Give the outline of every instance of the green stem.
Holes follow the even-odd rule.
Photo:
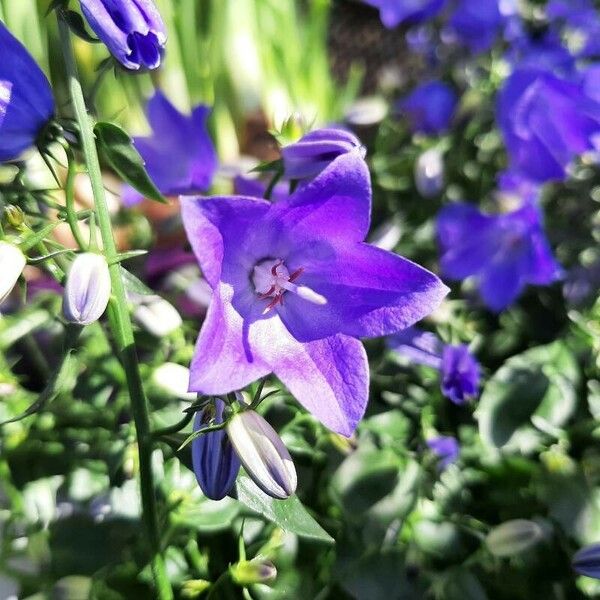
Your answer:
[[[79,80],[68,26],[62,15],[58,12],[58,21],[62,51],[68,77],[68,84],[73,107],[79,127],[82,147],[94,197],[96,217],[110,271],[113,297],[108,309],[109,323],[118,348],[126,375],[133,417],[137,436],[139,459],[139,472],[142,507],[142,517],[146,530],[150,547],[152,570],[159,600],[173,600],[173,594],[167,574],[164,559],[162,555],[152,468],[151,462],[152,446],[148,409],[141,378],[131,322],[119,263],[113,262],[117,252],[112,232],[111,221],[105,196],[97,150],[92,125],[85,104],[83,91]]]
[[[65,202],[66,218],[74,238],[78,246],[83,250],[87,249],[87,245],[84,240],[79,227],[79,223],[75,207],[75,189],[76,167],[75,159],[73,151],[68,147],[66,151],[68,163],[65,190]]]

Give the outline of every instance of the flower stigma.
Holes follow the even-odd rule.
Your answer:
[[[267,313],[278,305],[283,305],[283,296],[286,291],[292,292],[301,298],[315,304],[322,305],[327,304],[327,299],[308,287],[293,283],[304,273],[304,268],[299,268],[290,274],[282,259],[266,259],[261,261],[254,267],[253,272],[252,279],[255,289],[261,300],[270,299],[269,303],[263,312],[263,314]]]

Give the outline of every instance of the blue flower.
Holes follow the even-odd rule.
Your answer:
[[[567,37],[571,37],[575,43],[572,49],[576,56],[584,58],[594,58],[600,54],[600,16],[593,2],[589,0],[551,0],[546,7],[547,18],[551,23],[562,22],[566,27]]]
[[[404,22],[412,24],[418,23],[433,17],[443,8],[446,0],[365,0],[366,3],[379,9],[381,20],[385,27],[390,28],[394,28]]]
[[[454,114],[458,100],[457,95],[450,86],[440,81],[435,80],[420,85],[405,98],[396,103],[395,109],[402,115],[406,117],[412,131],[429,135],[436,135],[442,133],[448,129]]]
[[[82,11],[90,26],[113,55],[124,67],[131,70],[152,69],[159,67],[164,53],[164,48],[166,41],[166,33],[160,14],[152,0],[80,0]]]
[[[153,131],[153,136],[133,138],[135,145],[145,162],[147,171],[157,187],[165,195],[186,195],[206,191],[211,185],[217,166],[217,157],[215,148],[207,130],[206,121],[211,108],[202,104],[195,107],[190,116],[180,113],[161,92],[157,91],[147,104],[147,116]],[[123,195],[123,202],[129,206],[141,200],[142,196],[131,188],[125,187]]]
[[[27,149],[35,144],[42,130],[54,114],[55,107],[51,89],[47,78],[24,47],[9,31],[0,20],[0,162],[16,159]]]
[[[460,0],[449,22],[451,32],[465,45],[473,52],[482,52],[490,48],[498,36],[505,21],[505,17],[500,10],[499,0]]]
[[[597,149],[600,130],[600,103],[587,95],[582,83],[564,80],[551,73],[537,69],[519,69],[509,77],[499,95],[497,107],[497,118],[508,151],[511,168],[526,177],[539,182],[565,179],[570,162],[585,151]]]
[[[597,579],[600,579],[600,544],[596,543],[580,549],[574,556],[572,560],[572,566],[575,571],[581,575]]]
[[[442,470],[446,468],[453,463],[458,459],[460,452],[460,447],[456,438],[449,436],[437,436],[426,441],[428,447],[439,459],[439,466]]]
[[[460,280],[473,276],[478,280],[479,292],[485,304],[494,311],[501,311],[513,303],[527,284],[548,285],[560,277],[561,271],[553,256],[543,230],[540,210],[531,202],[526,202],[521,208],[504,214],[492,215],[483,214],[475,206],[465,203],[457,203],[446,206],[439,214],[437,222],[438,239],[442,253],[441,266],[443,274],[448,278]]]

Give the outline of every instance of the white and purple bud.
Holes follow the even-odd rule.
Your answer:
[[[73,262],[67,277],[63,298],[63,312],[67,321],[80,325],[88,325],[98,320],[106,309],[111,293],[111,283],[108,265],[103,255],[88,252],[77,255]]]
[[[486,546],[492,554],[498,557],[508,557],[522,552],[530,548],[539,542],[543,536],[543,530],[539,524],[529,520],[521,519],[515,519],[503,523],[497,527],[493,528],[486,538]]]
[[[572,560],[572,566],[575,571],[581,575],[597,579],[600,579],[600,543],[595,543],[579,550],[574,556]]]
[[[444,185],[444,167],[443,156],[440,150],[436,148],[431,148],[420,155],[415,164],[414,176],[416,188],[421,196],[428,199],[439,195],[443,189]]]
[[[276,578],[277,574],[277,569],[271,561],[259,556],[249,561],[245,560],[234,564],[230,566],[229,571],[233,581],[238,585],[244,587],[260,583],[265,584],[273,582]]]
[[[226,496],[234,485],[240,466],[240,462],[236,454],[225,430],[217,430],[202,435],[192,440],[192,456],[193,468],[197,481],[205,496],[214,500],[220,500]],[[206,406],[203,410],[196,413],[193,430],[196,431],[208,425],[213,418],[215,423],[223,423],[224,404],[222,400],[216,399],[215,404]]]
[[[4,301],[13,289],[17,282],[26,264],[26,258],[22,251],[16,246],[4,241],[0,241],[0,304]]]
[[[263,417],[254,411],[246,410],[233,416],[227,426],[227,432],[236,452],[248,474],[260,489],[273,498],[284,499],[289,497],[295,492],[297,485],[297,474],[292,460],[286,447],[276,432]]]
[[[134,319],[148,332],[158,338],[164,337],[169,335],[179,328],[182,324],[182,319],[175,307],[166,300],[157,295],[145,296],[137,295],[133,298],[136,305],[133,312]]]

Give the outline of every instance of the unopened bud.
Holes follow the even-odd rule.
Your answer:
[[[444,166],[442,153],[436,148],[431,148],[420,155],[417,160],[415,166],[415,184],[419,194],[425,198],[432,198],[441,193],[444,185]]]
[[[4,211],[4,217],[7,224],[16,229],[20,229],[24,222],[24,215],[23,211],[20,207],[13,205],[7,205]]]
[[[179,328],[182,324],[182,319],[180,315],[173,305],[158,295],[154,296],[142,296],[136,298],[138,302],[133,312],[134,319],[147,331],[156,337],[164,337],[169,335]]]
[[[497,557],[509,557],[524,551],[536,544],[543,536],[543,531],[539,524],[532,521],[523,519],[516,519],[505,522],[495,528],[486,536],[486,544],[490,552]]]
[[[211,586],[211,582],[203,579],[196,579],[194,580],[187,580],[182,584],[181,593],[182,598],[188,599],[194,599],[199,597]]]
[[[241,561],[235,564],[230,567],[230,573],[233,580],[236,584],[244,587],[255,584],[261,583],[265,584],[274,581],[277,575],[277,571],[273,563],[260,557],[247,561]]]
[[[16,246],[4,241],[0,241],[0,304],[3,302],[13,289],[26,264],[26,258],[22,251]]]
[[[72,264],[67,279],[63,299],[63,312],[66,319],[70,322],[80,325],[88,325],[99,319],[106,309],[111,293],[111,284],[108,266],[105,258],[101,255],[93,253],[83,253],[76,256]]]
[[[248,474],[260,489],[270,496],[279,499],[286,499],[295,492],[297,484],[297,477],[295,467],[287,449],[278,435],[262,416],[252,410],[247,410],[234,415],[227,425],[227,432],[236,452]]]
[[[597,579],[600,579],[600,542],[580,549],[575,555],[572,560],[572,566],[575,571],[581,575]]]
[[[196,393],[188,391],[190,375],[190,371],[187,367],[175,363],[167,362],[156,368],[152,375],[152,382],[162,391],[172,396],[185,400],[193,400],[197,397]]]
[[[240,462],[227,435],[225,429],[206,433],[192,440],[192,459],[194,472],[199,485],[205,495],[209,498],[215,500],[220,500],[226,496],[233,486],[239,470]],[[209,405],[196,414],[193,430],[197,431],[208,424],[213,416],[213,405]],[[223,423],[224,404],[222,400],[216,399],[214,407],[214,423]]]

